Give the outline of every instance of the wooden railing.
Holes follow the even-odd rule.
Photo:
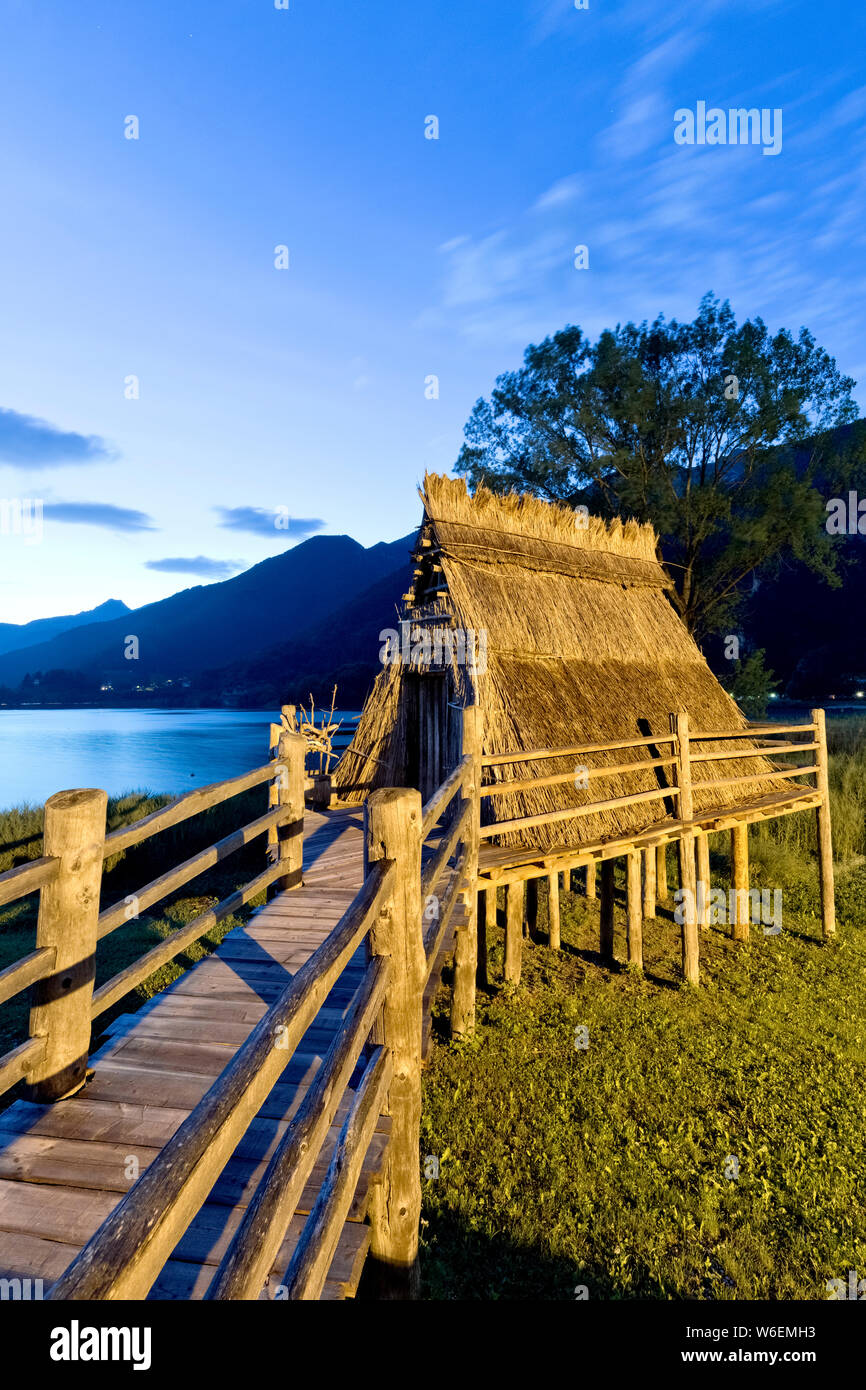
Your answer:
[[[823,933],[828,939],[835,931],[827,750],[824,711],[812,710],[809,724],[751,724],[746,730],[691,732],[686,712],[670,715],[670,733],[564,747],[497,753],[480,759],[484,768],[616,754],[631,749],[657,750],[660,755],[579,766],[569,770],[530,777],[511,776],[482,785],[480,796],[486,801],[570,783],[582,794],[594,779],[650,772],[665,782],[659,787],[596,800],[587,798],[558,809],[489,822],[478,827],[482,841],[547,825],[571,823],[603,812],[665,800],[673,805],[661,831],[649,821],[644,829],[543,853],[544,868],[548,881],[552,944],[559,943],[558,874],[581,861],[587,864],[587,885],[594,897],[596,863],[602,867],[601,950],[609,957],[613,949],[613,860],[623,855],[627,860],[628,939],[629,963],[642,966],[642,904],[655,906],[657,869],[666,875],[663,855],[668,841],[677,843],[681,888],[690,907],[683,919],[683,973],[688,982],[698,983],[698,928],[707,924],[701,916],[709,885],[708,833],[727,824],[731,829],[734,885],[739,893],[748,888],[747,822],[787,813],[788,806],[775,803],[750,811],[729,792],[752,785],[815,776],[810,799],[817,809]],[[506,900],[505,978],[518,982],[524,906],[522,888]],[[728,775],[717,778],[694,776],[694,769],[711,762],[736,762],[814,753],[804,763]],[[694,793],[720,793],[715,809],[695,812]],[[534,888],[539,871],[528,864],[519,877]],[[486,916],[489,925],[495,921],[495,892],[489,890]],[[738,917],[732,934],[740,940],[748,935],[748,925]],[[729,747],[701,749],[699,745],[723,742]]]
[[[0,875],[0,905],[40,891],[35,952],[0,973],[0,1003],[33,986],[28,1040],[0,1058],[0,1093],[25,1079],[31,1099],[48,1103],[72,1094],[85,1082],[92,1022],[220,922],[269,887],[288,888],[301,881],[305,740],[281,729],[272,761],[245,774],[195,790],[127,827],[105,834],[107,793],[92,789],[59,792],[45,803],[42,859]],[[269,835],[269,864],[246,884],[170,935],[94,991],[98,942],[263,834]],[[101,912],[99,906],[104,862],[267,781],[272,808]]]
[[[391,1298],[416,1291],[420,1199],[419,1144],[422,1014],[425,991],[446,930],[461,896],[468,910],[457,940],[454,1025],[467,1032],[474,1018],[475,876],[481,748],[477,709],[464,715],[464,758],[423,810],[418,791],[393,788],[372,793],[365,805],[365,875],[363,887],[339,922],[275,1001],[193,1111],[52,1288],[50,1299],[145,1298],[351,958],[366,943],[367,969],[332,1044],[275,1150],[205,1295],[209,1299],[257,1299],[278,1255],[295,1210],[362,1055],[366,1061],[321,1188],[293,1253],[280,1296],[315,1300],[322,1290],[380,1113],[391,1118],[383,1173],[368,1198],[374,1288]],[[97,791],[62,792],[45,803],[44,858],[0,877],[0,904],[40,890],[37,950],[0,975],[3,999],[35,983],[30,1038],[0,1061],[3,1089],[24,1078],[32,1098],[50,1102],[75,1093],[85,1079],[92,1021],[209,928],[270,884],[288,890],[301,883],[304,803],[304,739],[272,725],[273,761],[249,773],[192,793],[128,827],[105,835],[106,793]],[[137,911],[150,906],[265,832],[271,837],[271,863],[247,885],[172,935],[94,992],[96,942],[129,920],[128,900],[99,912],[99,891],[104,861],[264,781],[270,783],[271,809],[130,895]],[[450,884],[424,932],[421,901],[447,876]],[[422,845],[438,835],[422,873]]]

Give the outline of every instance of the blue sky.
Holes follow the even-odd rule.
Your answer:
[[[761,314],[772,328],[808,326],[864,393],[864,150],[866,20],[861,5],[752,0],[590,1],[582,11],[570,0],[438,0],[433,4],[292,0],[287,12],[268,0],[0,1],[0,501],[43,500],[43,536],[0,533],[0,620],[16,621],[89,607],[113,595],[134,606],[256,562],[319,529],[371,543],[405,534],[418,522],[417,485],[425,469],[451,469],[472,403],[538,339],[572,321],[593,335],[620,320],[692,315],[707,289],[730,299],[739,318]],[[782,109],[783,149],[773,158],[754,146],[680,146],[673,141],[675,110],[696,105]],[[589,246],[589,270],[574,269],[575,245]],[[425,398],[425,377],[439,376],[439,399]],[[424,139],[427,116],[439,118],[439,140]],[[124,138],[127,116],[139,118],[139,140]],[[273,266],[278,245],[289,247],[289,269]],[[139,399],[125,398],[128,377],[139,378]]]

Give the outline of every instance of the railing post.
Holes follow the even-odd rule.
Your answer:
[[[46,1037],[46,1047],[38,1064],[28,1075],[28,1099],[40,1103],[54,1102],[76,1093],[86,1080],[91,1031],[91,1014],[106,820],[107,794],[104,790],[86,789],[58,792],[45,803],[43,854],[60,860],[58,877],[41,889],[36,942],[37,948],[53,948],[56,954],[53,973],[36,984],[30,1016],[30,1035]]]
[[[465,923],[457,927],[451,1014],[451,1033],[453,1037],[467,1037],[473,1032],[475,1023],[475,996],[478,955],[478,896],[477,883],[479,844],[481,765],[483,734],[481,707],[476,704],[464,708],[462,714],[462,755],[471,757],[471,764],[464,784],[462,802],[470,806],[469,825],[465,841],[466,855],[464,873],[467,885],[463,895],[465,906]]]
[[[508,883],[506,887],[506,920],[504,966],[504,981],[516,985],[520,984],[522,964],[522,945],[525,904],[525,884],[522,880]]]
[[[833,867],[829,778],[825,710],[813,709],[811,715],[815,731],[815,740],[819,745],[816,758],[818,770],[816,778],[817,789],[823,797],[817,811],[817,828],[823,939],[828,940],[834,937],[836,928],[835,913],[834,873]]]
[[[422,806],[420,792],[410,789],[384,789],[372,793],[365,804],[365,849],[367,866],[383,858],[394,861],[393,888],[386,906],[370,926],[369,947],[371,954],[391,957],[391,970],[377,1039],[391,1050],[394,1070],[385,1108],[392,1121],[391,1134],[381,1182],[372,1186],[369,1207],[371,1232],[370,1275],[376,1296],[387,1299],[416,1298],[419,1280],[418,1257],[421,1196],[419,1149],[421,1098],[422,1003],[426,977],[426,958],[422,939],[421,868],[421,838]]]
[[[678,843],[680,864],[680,885],[682,892],[680,906],[682,917],[682,967],[685,980],[691,984],[699,983],[699,947],[696,914],[696,873],[694,831],[689,829],[681,832]],[[675,750],[677,761],[677,795],[679,818],[687,826],[693,820],[693,806],[689,740],[689,717],[687,711],[682,710],[671,716],[671,730],[676,736]]]
[[[705,930],[709,927],[710,913],[709,905],[710,883],[710,867],[709,838],[707,832],[703,831],[698,834],[696,843],[697,853],[697,915],[699,927]]]
[[[305,804],[304,792],[306,741],[302,736],[277,725],[271,725],[271,748],[276,748],[274,781],[269,786],[269,807],[281,807],[286,809],[286,820],[268,835],[268,854],[270,862],[279,864],[285,871],[272,885],[269,896],[300,886],[302,882],[303,864],[303,839]]]

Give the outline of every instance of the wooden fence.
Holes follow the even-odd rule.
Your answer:
[[[414,789],[374,791],[365,804],[365,875],[362,889],[329,936],[294,976],[205,1095],[54,1286],[50,1298],[141,1298],[147,1294],[355,951],[366,942],[367,970],[331,1046],[265,1171],[209,1287],[208,1299],[257,1298],[357,1065],[365,1064],[327,1173],[285,1275],[289,1299],[319,1297],[380,1112],[392,1118],[382,1180],[372,1187],[369,1211],[374,1287],[385,1296],[410,1296],[416,1288],[421,1193],[419,1163],[422,1017],[426,992],[458,904],[462,907],[455,943],[451,1027],[457,1037],[473,1031],[479,942],[485,979],[487,929],[496,919],[497,886],[506,884],[505,979],[519,980],[527,883],[548,877],[551,947],[559,947],[559,874],[585,866],[588,892],[594,895],[596,865],[602,864],[601,950],[613,955],[613,859],[627,858],[628,961],[642,964],[642,920],[667,893],[665,846],[678,843],[681,887],[709,881],[707,835],[729,827],[733,838],[735,887],[747,887],[746,824],[810,804],[817,808],[824,936],[834,931],[825,716],[817,709],[808,725],[754,726],[743,732],[690,733],[687,714],[672,715],[669,735],[482,756],[481,711],[464,709],[462,758],[425,806]],[[74,1094],[85,1081],[92,1021],[225,917],[265,889],[290,890],[303,881],[304,739],[284,727],[272,726],[273,760],[253,771],[189,794],[128,827],[105,834],[106,793],[94,790],[60,792],[46,803],[43,857],[0,876],[0,905],[40,892],[36,950],[0,974],[0,1003],[26,988],[34,989],[29,1038],[0,1059],[0,1092],[24,1079],[33,1100],[52,1101]],[[261,835],[268,835],[268,865],[239,890],[180,929],[95,991],[93,987],[97,942],[129,919],[127,902],[98,911],[104,860],[264,782],[270,786],[268,811],[144,886],[133,899],[138,913]],[[484,768],[645,749],[656,744],[662,755],[587,768],[587,780],[647,768],[665,772],[664,787],[483,825],[481,803],[509,793],[574,781],[573,771],[483,783]],[[672,797],[677,814],[644,832],[547,853],[482,845],[498,835]],[[788,804],[695,815],[693,792],[809,775],[817,782]],[[692,774],[709,761],[807,753],[815,760],[778,771],[703,779]],[[687,913],[683,922],[683,976],[698,981],[698,921]],[[694,751],[694,744],[750,741],[749,749]],[[485,912],[477,919],[478,888],[486,892]]]

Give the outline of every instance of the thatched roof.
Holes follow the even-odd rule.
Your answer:
[[[428,474],[422,493],[424,517],[415,553],[417,565],[405,617],[440,625],[445,612],[458,629],[486,632],[486,668],[473,673],[456,664],[451,668],[457,698],[467,701],[476,690],[483,712],[485,754],[569,746],[669,732],[669,713],[685,708],[695,732],[746,728],[746,718],[718,682],[666,596],[670,581],[657,558],[657,537],[651,525],[587,518],[529,496],[498,496],[482,488],[472,497],[463,482]],[[337,770],[337,786],[399,784],[405,775],[406,715],[401,693],[405,666],[389,665],[377,679],[352,746]],[[485,817],[501,820],[656,788],[663,773],[648,770],[593,779],[585,791],[570,784],[485,801]],[[671,814],[664,801],[655,801],[529,831],[532,844],[544,847],[604,838],[653,825]],[[490,771],[498,779],[568,771],[576,759],[501,765]],[[701,763],[697,781],[772,769],[764,758],[749,761]],[[667,755],[668,747],[587,755],[590,768]],[[741,803],[742,788],[695,791],[695,810]],[[777,781],[747,787],[749,799],[781,788]]]

